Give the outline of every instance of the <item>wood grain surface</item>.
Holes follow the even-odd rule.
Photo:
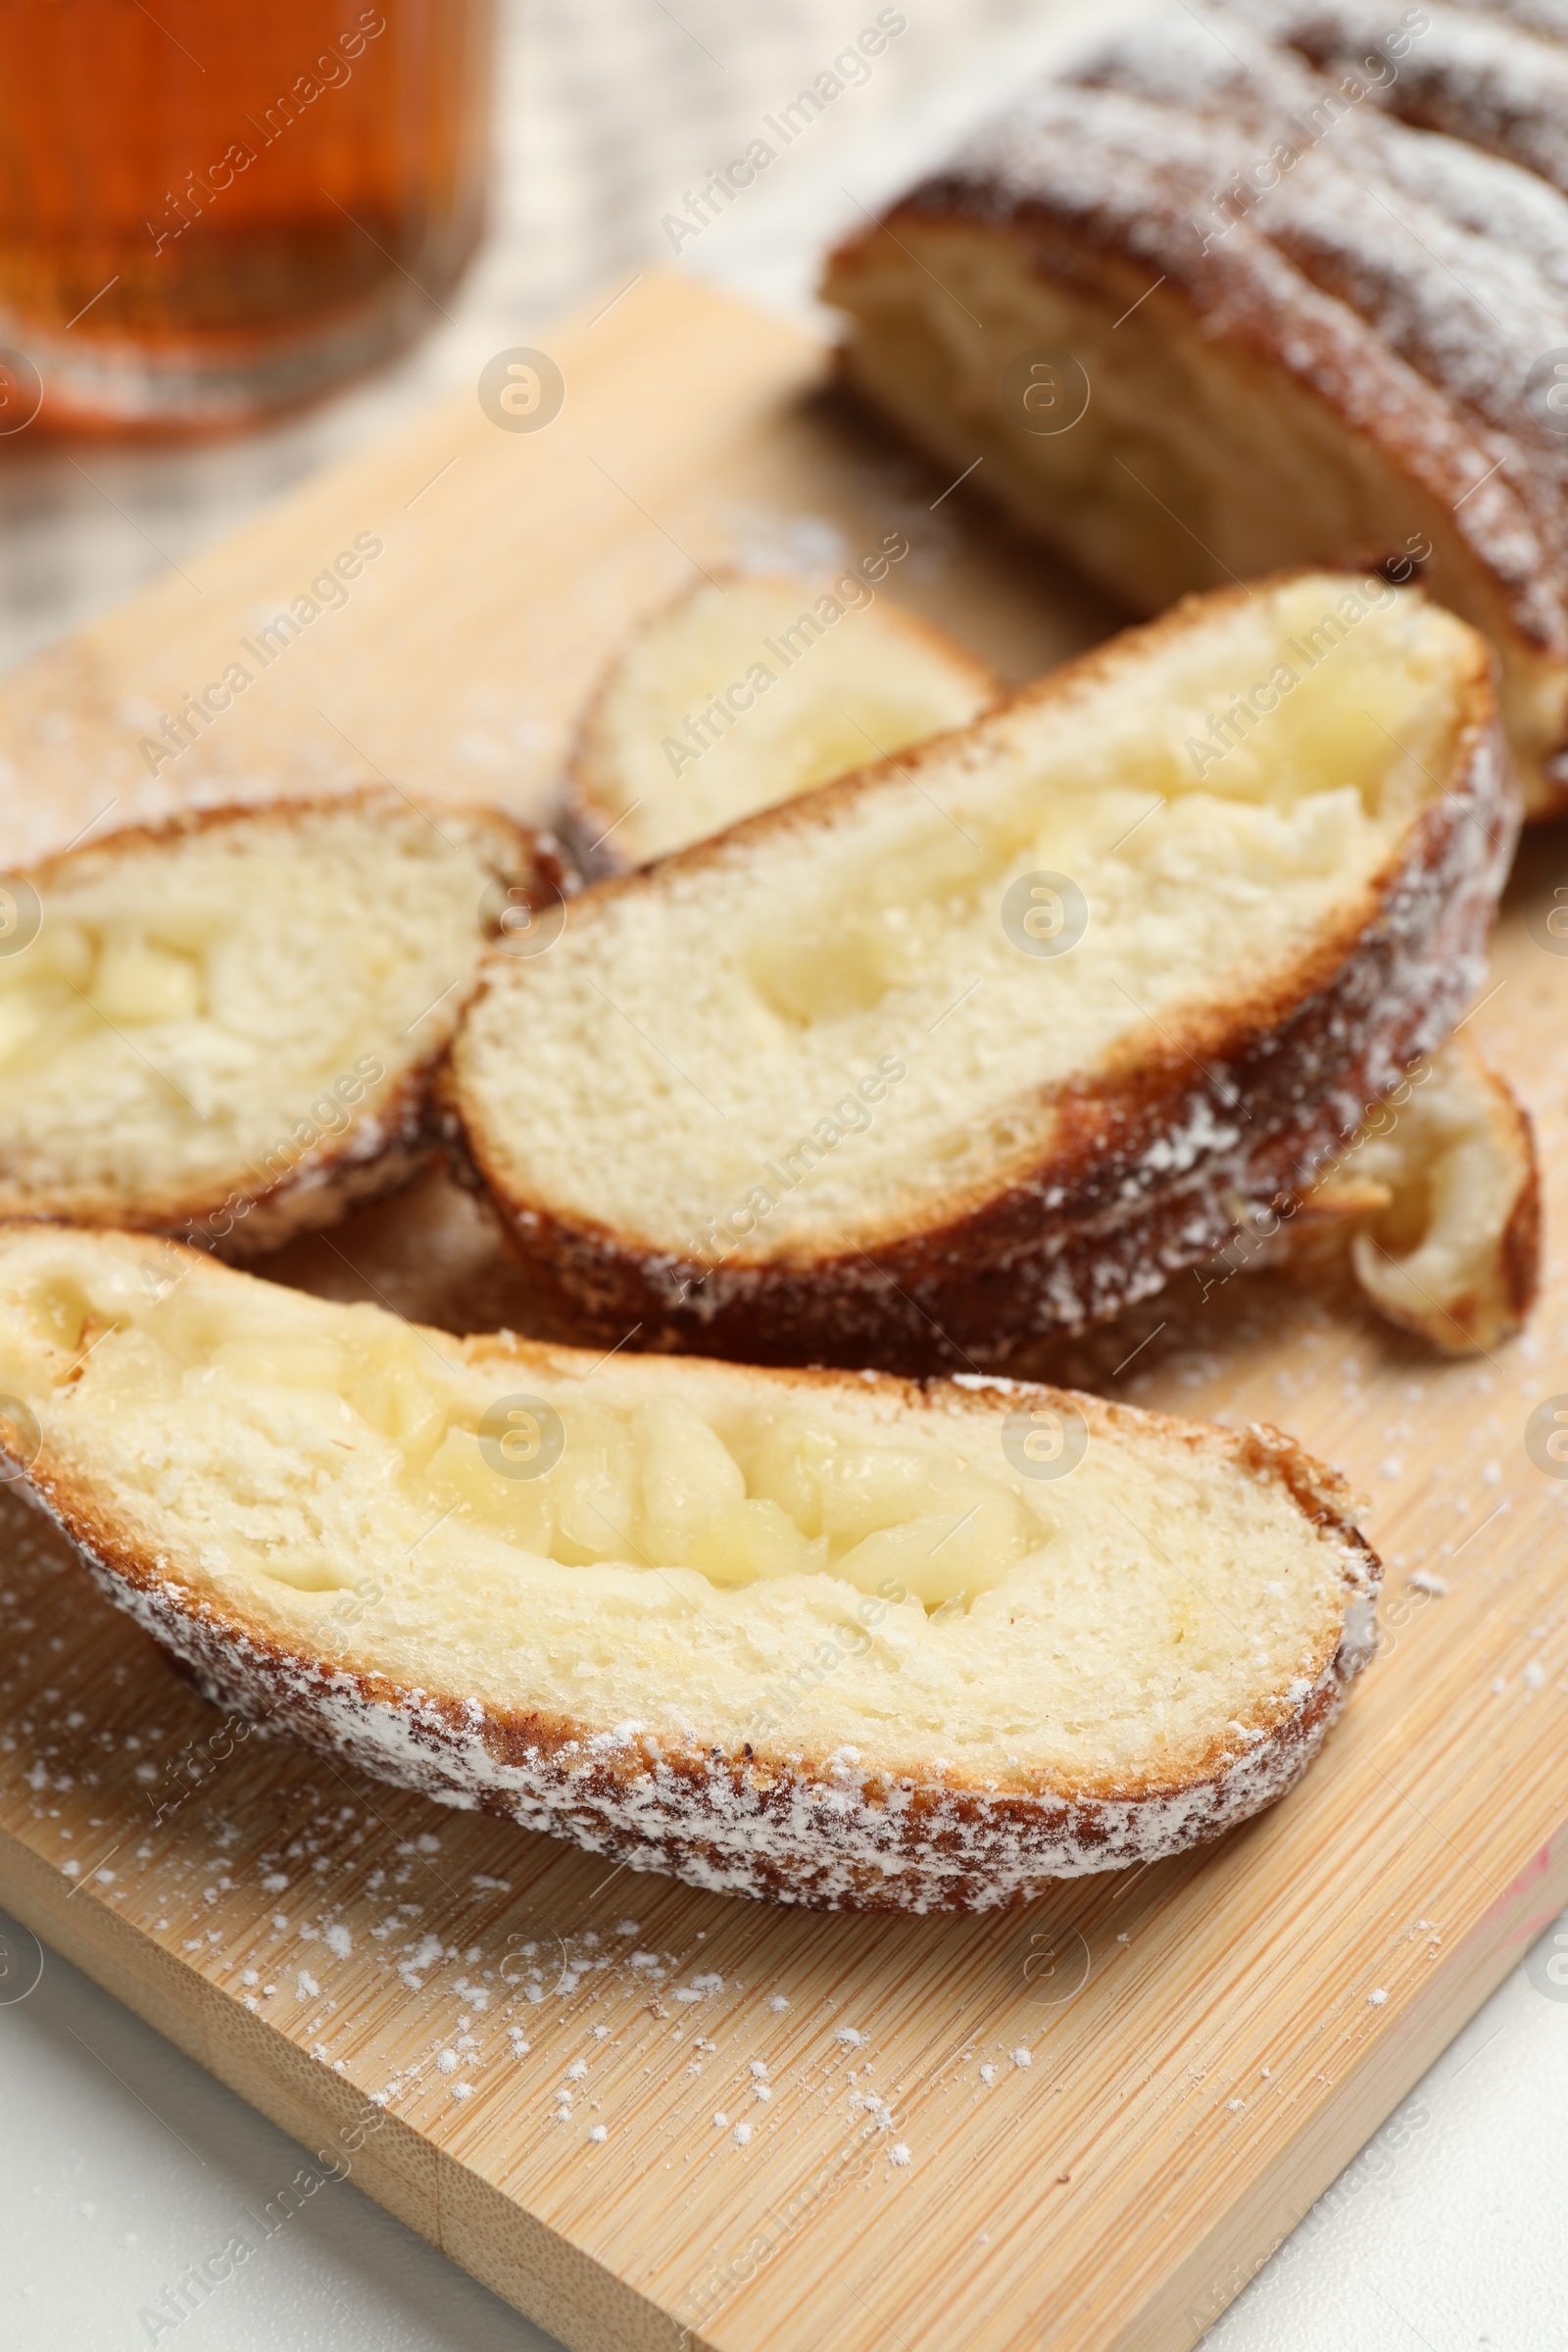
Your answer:
[[[721,2352],[1111,2352],[1190,2346],[1403,2095],[1568,1894],[1568,1625],[1562,1570],[1567,1487],[1525,1443],[1531,1412],[1568,1385],[1562,1025],[1568,967],[1544,920],[1568,870],[1561,833],[1540,833],[1524,849],[1476,1032],[1536,1111],[1547,1166],[1547,1289],[1529,1334],[1493,1357],[1446,1363],[1374,1321],[1349,1295],[1217,1264],[1040,1369],[1191,1414],[1276,1420],[1350,1472],[1389,1568],[1381,1650],[1318,1764],[1288,1800],[1207,1853],[1083,1883],[1010,1916],[953,1921],[815,1916],[709,1895],[399,1793],[224,1720],[106,1602],[40,1521],[0,1495],[0,1900],[302,2142],[302,2180],[348,2177],[578,2352],[696,2345]],[[545,431],[502,432],[467,398],[302,490],[252,528],[0,688],[0,855],[16,858],[173,804],[391,778],[422,802],[491,797],[527,815],[548,810],[579,702],[630,617],[706,570],[855,556],[900,530],[912,550],[888,586],[1019,677],[1102,633],[1114,617],[839,411],[809,340],[693,288],[649,281],[552,343],[568,397]],[[263,1269],[338,1298],[375,1298],[457,1328],[533,1327],[532,1304],[478,1209],[436,1177]],[[362,531],[383,542],[342,608],[322,611],[180,759],[150,772],[139,740]]]

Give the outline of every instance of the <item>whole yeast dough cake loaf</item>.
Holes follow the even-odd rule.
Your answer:
[[[1231,0],[1142,21],[1042,83],[833,257],[824,291],[851,318],[843,362],[851,381],[908,436],[1055,547],[1138,612],[1285,564],[1386,560],[1397,579],[1421,568],[1434,594],[1489,633],[1501,657],[1504,710],[1532,814],[1568,802],[1568,8],[1538,0],[1492,6],[1308,5],[1299,0]]]

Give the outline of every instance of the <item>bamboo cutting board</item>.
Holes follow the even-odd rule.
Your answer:
[[[1567,1382],[1568,1294],[1552,1242],[1568,1219],[1564,1081],[1553,1069],[1568,973],[1543,921],[1568,858],[1552,834],[1526,845],[1476,1030],[1536,1109],[1546,1164],[1550,1281],[1529,1336],[1490,1358],[1447,1365],[1365,1316],[1352,1298],[1251,1274],[1181,1289],[1042,1369],[1191,1414],[1278,1419],[1371,1493],[1367,1529],[1390,1564],[1382,1653],[1302,1787],[1211,1852],[1072,1885],[1021,1913],[953,1921],[815,1916],[703,1894],[389,1789],[226,1723],[106,1603],[42,1525],[0,1494],[0,1901],[303,2142],[299,2197],[346,2175],[578,2352],[810,2351],[1156,2352],[1191,2346],[1568,1897],[1568,1624],[1561,1564],[1567,1489],[1525,1450],[1528,1415]],[[546,430],[500,429],[467,395],[331,473],[0,689],[1,860],[185,802],[390,779],[422,802],[494,796],[525,815],[546,809],[580,699],[629,618],[706,571],[853,559],[899,532],[911,548],[887,584],[1020,677],[1104,631],[1111,616],[837,410],[810,340],[689,286],[649,280],[552,344],[567,402]],[[279,1277],[474,1329],[532,1316],[477,1211],[436,1180],[279,1260]],[[321,604],[174,759],[155,760],[160,728],[301,598]],[[344,604],[311,597],[311,581],[357,540],[375,542]]]

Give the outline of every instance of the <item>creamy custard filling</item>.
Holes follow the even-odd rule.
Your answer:
[[[1302,1705],[1333,1660],[1360,1566],[1338,1538],[1309,1521],[1282,1479],[1221,1439],[1041,1392],[954,1394],[925,1404],[898,1382],[760,1375],[690,1360],[582,1354],[419,1332],[373,1307],[331,1305],[151,1244],[16,1226],[0,1231],[0,1388],[35,1418],[49,1461],[162,1586],[296,1652],[401,1685],[594,1727],[634,1724],[778,1752],[849,1744],[882,1756],[939,1753],[1003,1780],[1190,1770],[1196,1758],[1246,1748]]]
[[[445,840],[412,810],[368,811],[349,806],[225,819],[198,832],[91,848],[40,878],[33,935],[0,956],[0,1183],[68,1195],[103,1187],[162,1194],[256,1157],[264,1190],[268,1154],[297,1157],[295,1128],[340,1133],[385,1078],[438,1044],[471,983],[486,933],[482,903],[497,843],[449,817]]]
[[[1005,708],[932,752],[912,784],[895,778],[760,837],[737,838],[583,912],[550,954],[498,977],[460,1040],[456,1064],[473,1127],[505,1192],[685,1256],[772,1256],[919,1225],[968,1182],[1003,1182],[998,1136],[1021,1170],[1050,1152],[1060,1086],[1168,1050],[1183,1021],[1267,998],[1324,939],[1370,916],[1375,881],[1452,770],[1462,697],[1474,673],[1474,640],[1451,616],[1379,581],[1318,575],[1258,592],[1055,703]]]

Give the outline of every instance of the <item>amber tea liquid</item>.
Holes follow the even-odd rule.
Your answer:
[[[434,324],[479,235],[487,166],[491,0],[153,0],[150,14],[133,0],[0,0],[0,339],[36,371],[45,421],[108,426],[220,426],[311,396]],[[11,417],[26,390],[12,381]]]

